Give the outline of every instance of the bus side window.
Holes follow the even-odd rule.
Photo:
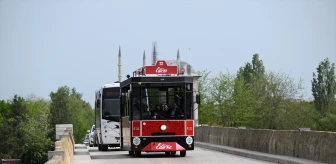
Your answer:
[[[129,100],[127,96],[126,94],[125,99],[124,104],[125,102],[124,107],[124,112],[125,114],[123,115],[128,116],[129,116],[129,111],[128,110],[129,104]]]
[[[121,98],[122,105],[121,108],[121,112],[122,110],[121,116],[128,116],[127,107],[128,103],[127,105],[127,97],[125,93],[122,93]]]
[[[124,98],[125,96],[125,103],[124,101],[125,105],[124,106],[124,110],[125,116],[129,116],[129,102],[130,104],[129,99],[129,94],[127,93],[126,92]]]

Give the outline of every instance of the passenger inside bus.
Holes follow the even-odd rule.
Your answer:
[[[157,114],[161,112],[161,109],[159,104],[156,104],[155,107],[154,111],[153,109],[153,114]]]
[[[136,98],[136,101],[133,107],[133,119],[135,120],[139,120],[140,118],[140,111],[142,114],[142,118],[145,119],[149,119],[151,115],[151,112],[150,112],[147,104],[143,103],[140,102],[140,98]],[[142,108],[139,107],[141,106]]]
[[[159,105],[156,106],[156,110],[153,112],[157,112],[155,113],[154,114],[153,119],[166,119],[170,117],[167,117],[168,113],[168,106],[166,104],[162,103],[161,106]]]
[[[172,106],[168,111],[169,117],[172,118],[180,118],[182,114],[182,111],[181,113],[180,109],[177,108],[177,104],[175,103],[173,103]]]
[[[156,109],[152,111],[152,119],[176,119],[183,118],[183,112],[178,108],[176,103],[174,103],[173,102],[172,107],[169,108],[167,104],[163,103],[161,104],[163,105],[156,105]]]
[[[151,117],[154,119],[156,119],[160,116],[157,116],[161,113],[161,109],[159,104],[157,104],[156,103],[155,108],[151,113],[152,113]]]
[[[167,117],[168,115],[168,111],[169,109],[167,104],[163,104],[162,110],[161,113],[162,116]]]

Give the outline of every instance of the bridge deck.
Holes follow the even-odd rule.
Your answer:
[[[188,151],[186,157],[179,157],[179,152],[173,157],[165,157],[164,153],[151,153],[151,154],[143,152],[143,157],[134,159],[136,158],[128,155],[128,152],[110,148],[109,151],[101,152],[103,151],[98,151],[97,147],[88,147],[84,145],[80,144],[75,144],[74,164],[85,164],[104,163],[113,161],[119,163],[127,163],[132,162],[133,164],[150,162],[164,163],[168,162],[179,163],[221,163],[225,161],[225,163],[267,163],[300,164],[319,164],[319,162],[303,159],[285,156],[276,155],[246,150],[223,146],[200,142],[195,142],[195,151]]]

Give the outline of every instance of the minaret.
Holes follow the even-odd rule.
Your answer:
[[[178,48],[177,55],[177,61],[180,61],[180,57],[179,50]]]
[[[177,55],[177,61],[178,69],[178,73],[180,73],[180,68],[181,70],[180,65],[180,59],[179,50],[178,48]]]
[[[119,83],[122,81],[122,65],[121,58],[121,54],[120,45],[119,47],[118,62],[118,77],[119,81],[118,79]]]
[[[155,65],[157,60],[157,56],[156,47],[156,42],[153,43],[153,48],[152,61],[152,65]]]
[[[144,49],[143,58],[143,67],[147,66],[146,65],[146,60],[145,51]]]

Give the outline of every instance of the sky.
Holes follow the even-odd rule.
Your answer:
[[[142,55],[145,50],[147,57],[147,63],[151,63],[151,57],[153,42],[157,43],[158,58],[166,60],[175,59],[178,48],[182,60],[191,64],[195,70],[206,70],[211,71],[211,76],[215,76],[220,72],[235,74],[246,62],[251,62],[253,54],[258,53],[265,66],[266,71],[283,72],[297,80],[303,78],[304,93],[307,98],[311,97],[311,84],[312,76],[321,61],[328,57],[332,63],[336,63],[336,0],[202,0],[172,0],[166,1],[146,0],[9,0],[0,0],[0,99],[10,99],[16,94],[24,97],[33,94],[48,99],[51,91],[57,91],[58,87],[66,85],[83,94],[83,99],[94,105],[94,92],[104,84],[113,82],[118,80],[118,48],[121,47],[123,79],[142,65]]]

